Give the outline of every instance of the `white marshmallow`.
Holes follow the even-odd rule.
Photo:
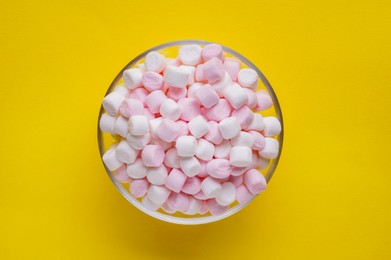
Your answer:
[[[194,156],[196,152],[197,141],[195,137],[193,136],[180,136],[176,141],[176,146],[175,144],[176,150],[178,155],[183,157]]]
[[[128,144],[133,148],[137,150],[141,150],[149,143],[151,139],[151,135],[148,133],[144,135],[140,136],[136,136],[129,133],[126,137]]]
[[[231,139],[235,137],[240,134],[241,129],[240,124],[236,117],[228,117],[219,122],[218,127],[220,131],[220,132],[224,139]]]
[[[166,201],[169,196],[171,192],[172,191],[163,186],[153,185],[151,185],[148,189],[147,193],[147,197],[148,197],[150,201],[157,205],[161,205]]]
[[[232,146],[247,146],[251,148],[252,148],[253,145],[255,140],[255,137],[251,134],[247,132],[241,131],[238,136],[230,140]]]
[[[134,115],[129,118],[128,124],[129,128],[129,132],[133,135],[137,136],[141,136],[146,134],[149,133],[149,123],[148,118],[144,115]]]
[[[279,141],[273,138],[265,138],[265,145],[263,149],[259,151],[259,155],[264,158],[269,159],[273,159],[277,157],[279,152]]]
[[[251,165],[252,161],[252,151],[250,147],[246,146],[234,146],[236,147],[232,147],[230,151],[230,164],[237,167],[246,167]]]
[[[180,166],[183,172],[189,177],[193,177],[199,173],[200,173],[201,169],[201,165],[197,159],[193,156],[189,157],[184,157],[180,158]]]
[[[188,82],[187,80],[187,85],[189,85],[189,86],[195,83],[195,74],[196,68],[194,66],[182,65],[178,67],[188,72],[189,73]]]
[[[114,129],[115,133],[119,134],[122,137],[126,137],[126,136],[128,133],[128,119],[122,116],[120,116],[116,119]]]
[[[202,207],[202,202],[199,200],[192,197],[190,197],[189,207],[188,208],[184,213],[188,215],[193,215],[198,214]]]
[[[203,116],[199,115],[195,117],[187,124],[189,130],[191,133],[195,138],[199,138],[205,135],[209,130],[209,126],[207,122],[204,118]]]
[[[222,185],[217,181],[211,177],[208,177],[204,179],[201,184],[201,189],[206,197],[209,198],[214,198],[219,195],[222,189]]]
[[[215,83],[211,84],[210,84],[214,90],[218,93],[220,97],[224,95],[224,89],[227,87],[231,86],[233,82],[228,72],[226,71],[223,78],[219,81]]]
[[[116,118],[113,116],[107,115],[109,114],[104,113],[101,117],[99,122],[99,126],[101,130],[101,131],[114,134],[115,133],[114,129]]]
[[[116,92],[112,92],[109,94],[103,99],[102,104],[105,110],[109,115],[114,116],[118,113],[120,105],[121,105],[124,99],[124,96]]]
[[[107,168],[111,171],[113,171],[119,168],[122,164],[122,162],[117,159],[115,151],[117,146],[116,144],[114,145],[113,145],[106,151],[102,157],[102,159]]]
[[[164,76],[164,80],[165,82],[169,87],[184,88],[186,87],[189,76],[190,73],[186,70],[185,69],[169,65],[166,69]]]
[[[234,82],[231,86],[228,86],[224,89],[223,93],[224,97],[228,100],[232,107],[236,109],[240,108],[240,107],[248,102],[248,97],[247,93],[239,84],[235,83]]]
[[[146,196],[142,198],[142,203],[141,201],[142,206],[148,210],[155,211],[158,209],[159,209],[160,205],[158,205],[154,203]]]
[[[147,173],[147,168],[143,163],[142,159],[138,158],[140,159],[136,159],[133,163],[127,165],[127,172],[128,176],[134,179],[140,179],[145,177]]]
[[[277,118],[273,117],[264,117],[263,120],[263,125],[264,135],[267,137],[271,137],[279,135],[281,131],[281,124],[279,120]]]
[[[223,206],[227,206],[234,202],[236,198],[236,189],[235,185],[230,182],[226,182],[222,184],[222,189],[220,193],[216,196],[216,200],[219,204]]]
[[[246,130],[254,130],[259,131],[263,130],[264,126],[263,119],[262,115],[258,113],[254,113],[254,115],[253,119],[251,123],[247,128],[246,126]]]
[[[155,51],[152,51],[147,54],[145,58],[144,64],[147,71],[153,71],[159,73],[163,70],[165,63],[165,56]]]
[[[245,69],[241,69],[238,74],[238,82],[241,86],[255,90],[257,88],[258,84],[258,75],[256,71],[250,68],[243,68]]]
[[[215,151],[215,146],[211,143],[208,141],[204,139],[200,139],[197,144],[195,155],[200,159],[206,161],[208,161],[212,159]]]
[[[123,72],[123,76],[124,82],[127,88],[132,89],[142,86],[142,81],[143,71],[138,68],[130,68],[132,69],[128,69]]]
[[[197,82],[193,84],[188,88],[187,97],[191,98],[195,98],[196,100],[196,96],[195,94],[197,90],[203,86],[203,84],[198,82]]]
[[[179,118],[182,112],[182,109],[174,100],[167,98],[162,103],[160,107],[160,114],[161,114],[163,118],[167,118],[172,120],[173,121],[177,121]]]
[[[164,164],[168,167],[171,168],[180,168],[180,159],[175,148],[170,148],[172,149],[167,150],[165,154]]]
[[[201,60],[201,52],[202,50],[200,46],[196,44],[190,44],[181,47],[178,52],[178,57],[181,62],[186,65],[197,65]]]
[[[155,139],[157,138],[156,131],[156,130],[162,121],[163,119],[162,117],[158,117],[158,118],[151,119],[149,122],[149,127],[150,133],[152,138]]]
[[[129,91],[124,84],[121,84],[115,87],[117,88],[114,89],[114,93],[115,92],[119,94],[125,98],[125,99],[128,98],[129,94]]]
[[[116,148],[116,156],[118,160],[124,163],[128,163],[126,164],[132,163],[135,161],[139,153],[139,151],[134,149],[128,144],[126,140],[122,140],[118,145]]]
[[[230,141],[226,140],[223,141],[223,142],[218,145],[215,146],[215,148],[214,157],[218,159],[228,159],[229,157],[230,151],[232,146],[231,145]]]

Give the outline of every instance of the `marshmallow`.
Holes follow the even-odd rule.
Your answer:
[[[219,143],[221,144],[215,146],[215,151],[214,156],[215,158],[224,159],[228,159],[229,157],[230,152],[231,148],[231,144],[230,141],[226,140],[222,141],[224,142]]]
[[[164,160],[165,154],[163,149],[158,145],[146,145],[142,151],[141,156],[143,162],[145,166],[150,167],[158,167],[162,165]]]
[[[167,118],[172,120],[174,121],[178,120],[182,112],[182,110],[180,106],[173,100],[168,98],[169,99],[165,99],[161,104],[160,109],[160,114],[161,114],[163,118]]]
[[[244,181],[249,191],[253,194],[258,194],[265,190],[267,185],[267,183],[264,177],[261,173],[254,169],[251,169],[244,174]]]
[[[187,85],[191,85],[195,83],[195,75],[196,67],[192,66],[182,65],[178,67],[185,70],[189,73],[188,82],[187,80]]]
[[[225,58],[224,61],[223,66],[224,64],[225,69],[228,73],[233,81],[237,81],[237,77],[240,69],[240,61],[235,59],[229,58]]]
[[[107,168],[111,171],[113,171],[119,168],[122,164],[122,162],[117,159],[115,151],[117,146],[118,145],[112,145],[104,154],[102,157],[102,159]]]
[[[250,166],[250,165],[252,162],[252,151],[250,147],[246,146],[234,146],[236,147],[232,147],[230,153],[230,164],[237,167],[245,167]]]
[[[151,92],[146,98],[145,101],[146,105],[152,113],[158,113],[160,109],[161,103],[167,98],[163,91],[159,90]]]
[[[256,95],[253,90],[245,88],[246,89],[244,89],[247,94],[248,98],[248,100],[246,104],[250,109],[255,109],[258,104],[257,98]]]
[[[146,196],[142,198],[141,205],[146,209],[151,211],[155,211],[159,209],[160,205],[158,205],[154,203]]]
[[[203,67],[205,65],[201,64],[196,67],[195,76],[195,80],[198,81],[205,81],[205,79]]]
[[[183,64],[188,65],[197,65],[201,60],[201,52],[202,48],[199,45],[195,44],[190,44],[181,47],[178,52],[178,58]]]
[[[221,61],[217,58],[212,58],[204,63],[203,66],[203,73],[206,80],[211,84],[211,83],[215,83],[219,81],[224,77],[225,71],[224,67]]]
[[[256,106],[257,111],[263,111],[273,106],[273,102],[270,96],[266,91],[262,90],[255,92],[257,100],[257,108]]]
[[[208,132],[209,128],[209,126],[207,122],[203,117],[203,116],[200,115],[195,117],[188,123],[188,128],[191,133],[195,138],[199,138],[203,136]]]
[[[157,128],[155,133],[156,133],[157,136],[164,141],[169,142],[173,142],[177,137],[180,131],[181,130],[179,125],[173,121],[169,119],[166,118],[162,120],[162,121]]]
[[[179,157],[175,148],[170,148],[172,149],[167,150],[165,154],[164,164],[168,167],[171,168],[180,168]]]
[[[151,120],[155,118],[155,114],[152,113],[148,108],[144,108],[144,115],[148,118],[146,119]]]
[[[145,101],[146,101],[146,97],[149,95],[149,91],[144,88],[137,88],[132,90],[131,90],[129,94],[129,98],[135,99],[138,100],[144,104],[144,106],[146,106]]]
[[[161,208],[167,213],[169,214],[173,214],[177,211],[175,209],[171,209],[167,204],[167,202],[163,203],[165,204],[162,204]]]
[[[241,131],[239,135],[234,138],[230,140],[232,146],[246,146],[250,148],[252,148],[254,144],[255,138],[253,135],[247,132]]]
[[[280,122],[277,118],[273,117],[264,117],[263,120],[264,127],[263,132],[266,137],[271,137],[279,135],[281,131],[281,126]]]
[[[147,192],[147,196],[150,201],[157,205],[162,205],[168,198],[171,192],[172,191],[163,186],[153,185],[151,185],[148,190]]]
[[[227,87],[232,85],[232,80],[228,72],[225,72],[225,73],[222,79],[219,81],[211,84],[212,88],[217,92],[219,96],[223,96],[224,90]]]
[[[201,179],[197,177],[191,177],[189,178],[188,178],[183,186],[182,191],[183,192],[187,194],[193,195],[198,193],[201,189]]]
[[[166,142],[160,139],[161,138],[157,138],[152,140],[151,140],[150,144],[153,144],[158,145],[165,151],[166,151],[172,148],[174,144],[173,142]]]
[[[198,174],[201,170],[201,166],[199,161],[193,156],[191,157],[184,157],[180,158],[180,165],[183,172],[189,177],[193,177]]]
[[[126,167],[125,165],[121,165],[121,167],[116,170],[114,174],[114,178],[118,181],[122,183],[128,183],[131,179],[127,174]]]
[[[185,121],[189,121],[195,117],[201,114],[200,107],[200,106],[196,99],[192,98],[183,98],[178,101],[178,105],[181,107],[182,111],[182,112],[179,118]]]
[[[198,177],[203,178],[208,177],[209,175],[206,170],[206,168],[207,162],[202,160],[199,160],[201,166],[201,170],[197,175]]]
[[[185,212],[189,207],[190,201],[190,197],[187,195],[183,193],[171,193],[171,194],[167,201],[167,205],[171,208],[178,211],[183,212]]]
[[[228,181],[232,183],[235,187],[238,187],[243,184],[243,175],[241,174],[242,175],[234,176],[230,176],[230,177]]]
[[[250,166],[251,168],[251,164],[249,167],[238,167],[232,166],[231,169],[231,176],[240,176],[249,169]]]
[[[279,143],[276,139],[272,138],[265,138],[265,145],[263,149],[259,151],[259,155],[264,158],[269,159],[273,159],[277,157],[279,152]]]
[[[135,115],[130,117],[128,123],[129,131],[132,135],[139,136],[145,135],[145,134],[149,133],[149,123],[148,118],[144,115]]]
[[[145,177],[147,173],[147,169],[142,160],[140,159],[136,159],[134,163],[128,164],[127,168],[127,172],[130,177],[136,179],[140,179]]]
[[[202,87],[198,89],[195,93],[196,96],[200,103],[206,108],[210,108],[215,105],[219,102],[219,97],[215,90],[213,90],[211,86],[208,84],[207,84]]]
[[[190,199],[188,208],[184,213],[188,215],[194,215],[198,213],[201,209],[203,204],[201,201],[191,197],[188,199]]]
[[[120,116],[116,119],[114,127],[114,132],[118,134],[122,137],[126,137],[126,136],[128,133],[128,120],[124,117]]]
[[[163,119],[162,117],[158,117],[158,118],[151,119],[149,122],[149,127],[150,133],[152,138],[155,139],[157,138],[156,134],[156,130],[158,126],[159,126]]]
[[[144,62],[146,71],[153,71],[159,73],[163,70],[165,63],[165,56],[155,51],[152,51],[147,54]]]
[[[164,67],[163,71],[165,72],[165,71],[167,67],[167,66],[171,65],[177,67],[181,66],[179,65],[181,64],[179,60],[174,58],[166,58],[165,61]]]
[[[217,202],[215,199],[211,199],[207,201],[207,206],[211,214],[215,216],[223,213],[230,207],[228,206],[223,206],[218,203]]]
[[[240,124],[242,129],[244,129],[249,126],[252,122],[254,117],[254,113],[253,112],[250,108],[246,106],[243,106],[238,109],[233,111],[232,114],[233,117],[236,117]]]
[[[126,118],[128,118],[134,115],[142,115],[144,111],[144,105],[138,100],[131,98],[126,98],[121,104],[119,108],[119,110],[120,114]]]
[[[150,185],[148,181],[145,179],[136,179],[131,182],[130,185],[129,189],[131,194],[134,196],[132,197],[139,198],[145,196],[147,192]]]
[[[190,98],[196,98],[195,93],[198,89],[202,87],[204,85],[201,83],[197,82],[193,84],[188,88],[187,97]]]
[[[117,88],[114,89],[114,93],[115,92],[119,94],[125,98],[125,99],[128,98],[129,93],[129,89],[127,88],[126,87],[124,84],[121,84],[115,87]]]
[[[164,80],[166,84],[167,84],[171,87],[181,88],[185,88],[187,84],[189,78],[190,72],[185,69],[169,65],[166,69],[164,76]]]
[[[128,144],[133,148],[137,150],[141,150],[149,143],[151,139],[151,135],[148,133],[142,136],[136,136],[129,133],[126,137]]]
[[[265,137],[260,133],[256,131],[249,131],[247,132],[255,137],[252,149],[255,150],[262,150],[264,148],[265,144]]]
[[[248,203],[254,196],[247,188],[245,185],[240,185],[236,190],[236,198],[239,204],[243,204],[241,205]]]
[[[202,181],[201,186],[202,191],[207,198],[213,198],[217,196],[221,191],[222,190],[222,186],[219,182],[209,176]]]
[[[215,148],[213,144],[208,141],[204,139],[200,139],[197,144],[195,151],[195,155],[200,159],[206,161],[208,161],[212,159],[215,151]]]
[[[217,104],[210,108],[205,111],[205,115],[207,119],[219,122],[224,119],[228,117],[231,113],[231,107],[228,101],[224,99],[220,99]]]
[[[146,72],[145,72],[142,78],[142,83],[145,88],[150,91],[161,90],[163,87],[163,76],[156,72],[152,71],[148,71]]]
[[[213,159],[207,163],[207,171],[209,174],[211,176],[217,179],[221,179],[229,177],[231,173],[231,166],[229,161],[224,159]]]
[[[127,164],[132,163],[135,161],[139,153],[140,152],[136,150],[131,147],[126,140],[122,140],[118,145],[116,148],[116,156],[118,160],[122,162]]]
[[[201,52],[203,60],[206,61],[207,61],[213,58],[217,58],[221,60],[225,59],[224,58],[224,55],[222,46],[218,44],[213,44],[215,43],[211,44],[205,45]]]
[[[181,156],[185,157],[190,156],[194,156],[196,152],[197,142],[196,138],[193,136],[180,136],[176,141],[176,145],[175,145],[178,155]]]
[[[218,128],[218,123],[214,121],[209,121],[208,123],[209,129],[208,133],[205,134],[204,137],[206,140],[216,145],[222,143],[223,139],[220,132]]]
[[[167,93],[167,97],[168,97],[176,101],[178,101],[186,97],[187,93],[187,88],[169,88]]]
[[[258,86],[258,76],[257,72],[253,69],[249,68],[243,68],[245,69],[241,69],[238,74],[238,83],[242,86],[253,90],[257,88]]]
[[[235,185],[229,182],[226,182],[222,184],[222,189],[220,193],[216,196],[216,200],[219,204],[223,206],[227,206],[234,202],[236,199],[236,189]]]
[[[224,97],[227,99],[233,108],[237,109],[244,105],[248,102],[248,95],[246,91],[241,86],[236,83],[233,83],[232,85],[225,88],[223,92]]]
[[[199,210],[198,214],[201,214],[202,215],[207,213],[208,211],[207,201],[202,201],[202,205],[200,210]]]
[[[124,82],[127,88],[132,89],[142,86],[142,79],[143,73],[141,69],[137,68],[133,68],[123,71],[123,74],[122,74]]]
[[[180,126],[180,131],[178,135],[178,137],[183,136],[187,136],[189,133],[188,126],[187,128],[187,123],[185,121],[179,120],[175,122],[178,123],[176,124]]]
[[[119,110],[119,108],[124,99],[124,97],[120,94],[116,92],[112,92],[106,96],[105,97],[102,102],[103,107],[108,114],[115,117]]]
[[[114,134],[115,133],[114,129],[116,118],[113,116],[107,115],[109,114],[104,113],[101,117],[99,122],[99,126],[101,130],[101,131]]]
[[[167,168],[163,165],[160,165],[162,166],[148,168],[146,177],[151,184],[158,185],[164,185],[165,183],[165,179],[167,178],[168,174]]]
[[[263,123],[263,119],[262,115],[258,113],[254,113],[254,115],[253,119],[250,124],[250,125],[245,128],[247,130],[254,130],[259,131],[263,130],[264,125]]]
[[[229,117],[225,119],[224,119],[221,121],[220,121],[218,126],[221,134],[224,139],[231,139],[235,137],[240,134],[241,128],[239,122],[235,117]]]
[[[193,197],[199,200],[204,201],[208,199],[208,197],[206,197],[206,196],[201,189],[199,192],[193,195]]]
[[[187,177],[183,172],[179,170],[174,168],[175,169],[172,169],[168,176],[165,180],[165,186],[169,189],[177,193],[181,191],[186,181]]]

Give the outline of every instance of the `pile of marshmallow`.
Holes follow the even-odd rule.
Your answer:
[[[273,104],[270,95],[264,90],[257,90],[259,81],[257,72],[250,68],[242,68],[239,60],[226,57],[221,46],[217,44],[210,44],[203,47],[195,44],[180,47],[177,58],[167,58],[155,51],[149,52],[144,59],[144,63],[123,71],[123,82],[102,100],[105,112],[100,119],[100,130],[119,136],[118,141],[109,148],[103,156],[103,161],[108,169],[113,172],[117,180],[123,183],[130,183],[129,188],[131,194],[136,198],[141,198],[141,203],[146,209],[154,210],[162,209],[169,214],[180,212],[189,215],[210,213],[214,215],[220,214],[236,203],[245,204],[266,188],[266,179],[257,169],[267,169],[271,159],[278,157],[279,143],[275,138],[281,132],[281,123],[274,117],[263,117],[259,112],[271,108]]]

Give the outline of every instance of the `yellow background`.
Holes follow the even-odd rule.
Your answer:
[[[0,259],[291,259],[391,259],[391,182],[390,159],[391,37],[390,1],[233,1],[101,1],[0,1],[0,123],[1,129],[0,166]],[[221,222],[199,226],[181,226],[158,221],[138,211],[119,194],[108,178],[99,157],[96,134],[97,118],[101,100],[113,78],[123,66],[139,53],[160,43],[180,39],[202,39],[221,43],[238,51],[260,67],[273,86],[280,100],[285,121],[285,144],[280,164],[266,192],[243,211]]]

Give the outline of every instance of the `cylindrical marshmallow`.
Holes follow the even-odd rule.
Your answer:
[[[162,121],[163,119],[162,117],[158,117],[158,118],[151,119],[149,122],[149,128],[151,136],[151,137],[155,139],[157,137],[156,134],[156,130]]]
[[[127,172],[130,177],[134,179],[140,179],[145,177],[147,173],[147,167],[144,165],[142,160],[140,159],[136,159],[134,163],[128,164],[127,168]]]
[[[173,142],[177,137],[181,129],[179,125],[175,122],[169,119],[166,118],[162,120],[162,121],[157,128],[155,133],[156,133],[157,136],[164,141],[169,142]]]
[[[144,88],[137,88],[130,90],[130,92],[128,98],[130,98],[138,100],[144,104],[146,100],[146,98],[150,93],[149,91]]]
[[[101,131],[114,134],[115,133],[114,129],[116,118],[113,116],[107,115],[109,114],[104,113],[101,117],[99,122],[99,126],[101,130]]]
[[[222,141],[224,140],[218,128],[218,123],[214,121],[209,121],[208,123],[209,129],[208,133],[204,135],[204,138],[208,141],[216,145],[221,144]]]
[[[256,110],[259,111],[263,111],[273,106],[273,102],[269,94],[264,90],[260,90],[255,93],[256,95],[257,101],[257,105]]]
[[[151,211],[155,211],[159,209],[160,205],[158,205],[154,203],[146,196],[142,198],[141,205],[146,209]]]
[[[178,155],[184,157],[190,156],[194,156],[196,152],[197,142],[196,138],[193,136],[180,136],[176,141],[176,145],[175,145]]]
[[[255,92],[253,90],[245,88],[246,89],[244,89],[247,94],[248,98],[248,100],[246,104],[249,108],[254,109],[255,109],[258,104],[257,98]]]
[[[221,134],[224,139],[231,139],[235,137],[240,134],[241,128],[239,122],[235,117],[229,117],[225,119],[224,119],[221,121],[220,121],[218,126]]]
[[[193,195],[198,193],[201,189],[201,179],[198,177],[191,177],[189,178],[188,178],[183,186],[182,191],[183,192],[187,194]]]
[[[247,203],[252,199],[254,195],[249,191],[245,185],[240,185],[236,190],[236,198],[238,202],[238,203],[242,205]]]
[[[167,213],[169,214],[173,214],[177,211],[175,209],[171,209],[167,204],[167,202],[163,203],[165,204],[162,204],[161,208]]]
[[[201,114],[200,107],[200,105],[196,99],[192,98],[184,98],[178,101],[178,105],[181,107],[182,111],[180,118],[181,119],[188,122],[189,121],[195,117]]]
[[[187,122],[181,120],[177,120],[179,121],[176,121],[177,125],[179,125],[180,129],[178,136],[178,137],[182,136],[186,136],[190,133],[189,132],[187,125]]]
[[[265,138],[262,134],[257,131],[249,131],[248,133],[254,136],[254,143],[252,149],[255,150],[262,150],[264,148],[265,144]]]
[[[169,189],[177,193],[181,191],[186,181],[187,177],[183,172],[179,170],[174,168],[175,169],[172,169],[168,176],[165,180],[165,186]]]
[[[202,205],[200,210],[199,213],[200,214],[202,215],[207,213],[209,210],[207,205],[207,201],[203,200],[205,201],[202,201]]]
[[[160,109],[160,114],[161,114],[163,118],[167,118],[172,120],[174,121],[178,120],[182,112],[182,108],[173,100],[168,98],[169,99],[165,99],[161,104]]]
[[[152,167],[148,168],[146,177],[151,184],[158,185],[164,185],[165,183],[165,179],[167,178],[168,174],[168,172],[166,166],[162,165],[158,167]]]
[[[112,145],[104,154],[102,157],[102,159],[107,168],[111,171],[113,171],[119,168],[122,164],[122,162],[117,159],[115,150],[116,150],[117,145]]]
[[[125,84],[120,84],[119,86],[118,84],[114,90],[114,92],[116,92],[123,96],[125,99],[128,98],[129,93],[129,89],[126,88]]]
[[[166,69],[164,76],[164,80],[167,85],[171,87],[181,88],[185,88],[187,84],[189,78],[190,72],[185,69],[182,68],[169,65]]]
[[[138,179],[131,181],[129,189],[131,194],[136,198],[144,197],[146,194],[150,185],[148,181],[144,178],[142,179]]]
[[[116,170],[114,174],[114,178],[118,181],[122,183],[128,183],[131,179],[127,174],[126,167],[127,166],[123,165],[121,167]]]
[[[263,119],[262,115],[258,113],[254,113],[254,116],[252,121],[248,127],[246,127],[246,130],[254,130],[259,131],[263,130],[264,125],[263,120]]]
[[[119,134],[122,137],[126,137],[126,136],[128,133],[128,119],[122,116],[120,116],[116,119],[115,123],[114,128],[115,133]]]
[[[199,82],[197,82],[193,84],[188,88],[187,95],[188,98],[196,98],[195,93],[199,88],[203,86],[203,84]]]
[[[200,200],[204,201],[208,199],[208,197],[204,194],[202,190],[201,189],[198,193],[194,194],[194,195],[193,197],[199,200]]]
[[[167,66],[171,65],[177,67],[179,67],[181,63],[178,59],[174,58],[166,58],[165,61],[165,63],[163,71],[165,72],[165,71],[167,67]]]
[[[220,193],[216,196],[216,200],[219,204],[223,206],[227,206],[234,202],[236,198],[236,188],[233,183],[228,182],[226,182],[222,184],[222,189]]]
[[[145,101],[146,105],[152,113],[158,113],[160,109],[160,107],[162,103],[167,97],[164,93],[164,92],[160,90],[157,90],[152,92],[146,97]]]
[[[246,106],[242,106],[242,107],[238,109],[233,111],[232,114],[233,117],[236,117],[240,124],[242,129],[244,129],[249,126],[252,122],[254,117],[254,113],[253,112],[250,108]]]
[[[146,134],[149,133],[149,122],[148,118],[144,115],[135,115],[130,117],[128,122],[129,132],[133,135],[137,136],[141,136]]]
[[[235,83],[232,84],[232,85],[225,88],[223,92],[224,96],[229,102],[233,108],[237,109],[244,105],[248,102],[248,97],[247,93],[239,84]]]
[[[231,86],[233,82],[228,72],[225,72],[225,73],[222,79],[219,81],[211,84],[212,88],[217,92],[219,96],[223,96],[224,90],[227,87]]]
[[[206,198],[213,198],[217,196],[221,191],[222,189],[222,185],[217,181],[211,177],[208,177],[204,179],[201,184],[201,188]]]
[[[273,117],[264,117],[263,119],[264,129],[263,127],[263,132],[266,137],[271,137],[279,135],[281,131],[281,126],[280,122],[277,118]]]
[[[171,192],[172,191],[163,186],[153,185],[151,185],[148,190],[147,193],[147,197],[154,203],[158,205],[162,205],[168,198]]]
[[[210,212],[213,216],[220,215],[225,212],[228,208],[230,206],[223,206],[218,203],[217,202],[215,199],[211,199],[207,201],[207,206]]]
[[[164,150],[158,145],[146,145],[142,151],[141,156],[143,162],[145,166],[150,167],[157,167],[161,165],[163,163],[165,155]]]
[[[257,72],[253,69],[249,68],[244,68],[240,70],[238,74],[238,83],[243,87],[248,88],[254,90],[258,87],[258,76]]]
[[[165,56],[155,51],[151,51],[153,52],[150,52],[146,55],[144,63],[145,65],[145,69],[148,71],[153,71],[159,73],[163,70],[165,63]]]
[[[105,97],[102,102],[103,107],[108,114],[112,116],[117,116],[115,115],[119,112],[119,108],[122,103],[124,99],[123,95],[120,94],[116,92],[112,92],[106,96]]]
[[[132,89],[142,86],[142,79],[143,73],[141,69],[137,68],[132,68],[124,71],[122,77],[123,75],[124,82],[127,88]]]
[[[207,61],[213,58],[217,58],[221,60],[225,59],[224,58],[224,55],[222,46],[218,44],[213,43],[211,44],[205,45],[201,52],[203,60],[206,61]]]
[[[178,101],[186,97],[187,95],[187,88],[169,88],[167,93],[167,97],[172,99],[173,100]]]
[[[208,82],[210,84],[214,83],[219,81],[224,77],[225,71],[224,67],[221,61],[217,58],[212,58],[204,63],[202,69],[203,67],[203,73],[205,78]]]
[[[188,209],[183,212],[188,215],[194,215],[198,213],[201,209],[202,207],[202,203],[201,201],[191,197],[190,198]]]
[[[144,112],[144,105],[138,100],[132,98],[128,98],[124,100],[120,106],[119,109],[120,114],[126,118],[128,118],[134,115],[142,115]]]
[[[141,150],[149,143],[151,139],[151,135],[148,133],[142,136],[137,136],[130,134],[127,135],[126,138],[129,145],[133,148],[137,150]]]
[[[201,166],[199,161],[193,156],[191,157],[184,157],[180,158],[180,165],[183,172],[189,177],[193,177],[198,174],[201,170]]]
[[[195,80],[199,82],[201,81],[205,81],[205,78],[203,68],[203,64],[199,64],[196,68],[195,76]]]
[[[202,160],[207,161],[211,160],[213,157],[215,149],[214,145],[208,141],[204,139],[200,139],[197,144],[197,146],[195,152],[196,157],[197,157]]]
[[[265,190],[267,185],[267,183],[264,177],[261,173],[254,169],[251,169],[244,174],[244,181],[249,191],[253,194],[258,194]]]
[[[229,161],[225,159],[213,159],[207,163],[207,171],[209,174],[211,176],[217,179],[223,179],[229,177],[231,173],[231,166]]]
[[[247,171],[251,165],[248,167],[240,167],[232,166],[231,169],[231,176],[239,176],[243,175],[243,173]]]
[[[175,148],[170,148],[172,149],[167,150],[165,154],[164,164],[168,167],[171,168],[180,168],[179,157]]]
[[[250,148],[252,148],[254,144],[255,138],[253,135],[247,132],[241,131],[239,135],[234,138],[230,140],[232,146],[246,146]]]
[[[230,116],[232,108],[231,107],[228,101],[224,99],[220,99],[216,105],[210,108],[205,111],[205,115],[208,120],[212,120],[218,122]]]
[[[201,166],[201,170],[200,173],[197,174],[197,176],[201,178],[205,178],[205,177],[209,176],[209,175],[206,170],[206,168],[207,162],[202,160],[199,160]]]
[[[259,151],[259,155],[264,158],[269,159],[273,159],[277,157],[279,152],[279,143],[276,139],[272,138],[265,138],[265,145],[263,149]]]
[[[214,157],[220,159],[229,159],[229,156],[231,148],[231,144],[229,140],[225,140],[219,144],[215,146],[215,150]]]
[[[204,116],[199,115],[192,119],[188,124],[189,131],[190,131],[192,135],[196,138],[199,138],[203,136],[208,132],[209,128],[209,126],[207,122],[203,117]]]
[[[116,148],[116,156],[118,160],[124,163],[128,163],[126,164],[132,163],[135,161],[139,153],[140,152],[136,150],[131,147],[126,140],[122,140],[118,145]]]
[[[250,147],[246,146],[234,146],[236,147],[232,147],[230,153],[230,164],[237,167],[245,167],[249,166],[252,162],[252,151]]]
[[[188,44],[190,45],[185,45],[180,48],[178,52],[178,58],[183,64],[188,65],[197,65],[201,60],[201,53],[202,49],[199,45],[195,44]]]
[[[164,84],[163,77],[163,76],[156,72],[152,71],[149,71],[145,72],[142,78],[142,83],[145,88],[150,91],[161,90],[163,87],[163,82]]]
[[[195,75],[196,67],[192,66],[185,65],[182,65],[178,67],[185,70],[189,73],[188,82],[187,80],[187,85],[189,85],[189,86],[193,84],[194,84],[195,80]]]
[[[202,105],[207,108],[210,108],[218,103],[220,99],[217,93],[209,84],[205,84],[205,85],[197,90],[195,94],[197,98]]]
[[[167,205],[171,208],[178,211],[183,212],[184,212],[189,208],[190,198],[189,196],[183,193],[171,193],[171,194],[167,201]]]
[[[224,61],[223,65],[224,65],[226,71],[229,73],[230,77],[233,81],[237,81],[237,77],[240,69],[240,61],[235,59],[229,58],[225,58]]]
[[[243,184],[243,175],[239,175],[237,176],[230,176],[229,180],[228,181],[232,183],[235,187],[238,187]]]

